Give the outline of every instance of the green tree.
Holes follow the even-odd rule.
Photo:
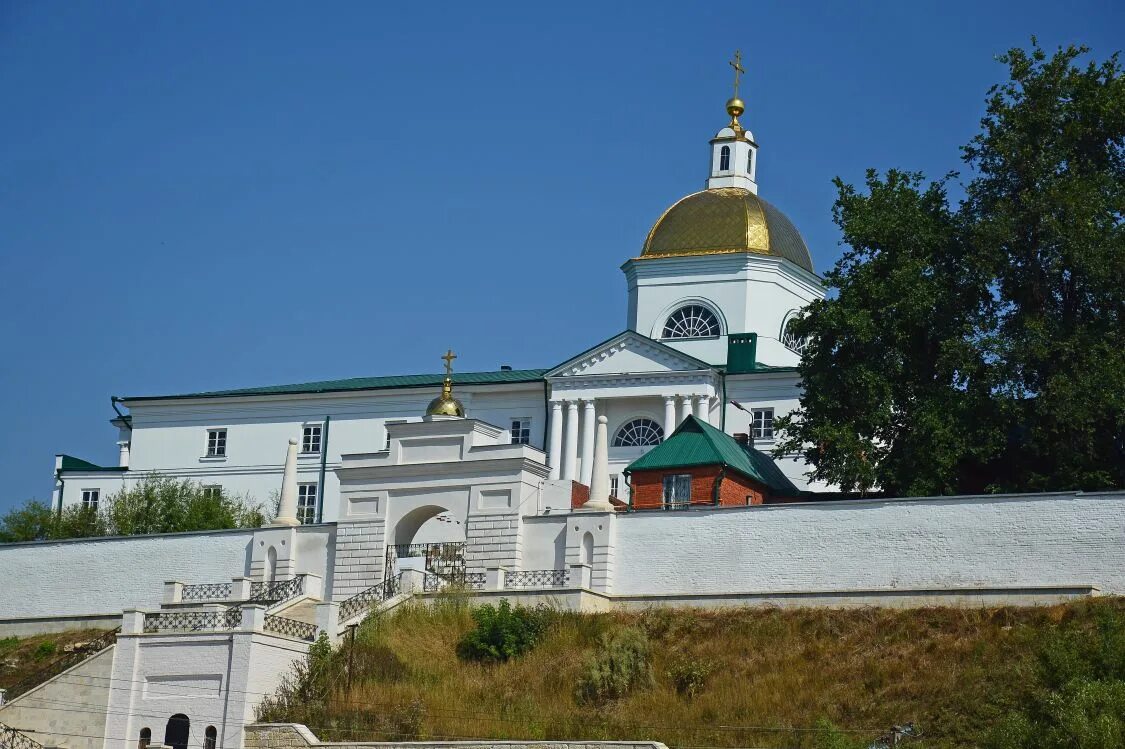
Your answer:
[[[260,507],[233,497],[220,488],[204,488],[195,482],[151,474],[140,482],[106,498],[102,511],[108,533],[112,535],[129,535],[261,526],[264,519]]]
[[[1116,54],[1103,63],[1077,64],[1088,49],[1069,47],[1049,56],[1033,42],[1030,52],[1015,48],[999,59],[1009,67],[1011,80],[992,89],[981,131],[965,149],[965,160],[978,174],[969,186],[963,212],[980,259],[988,264],[999,301],[1000,313],[989,353],[998,362],[997,392],[1018,428],[1009,456],[1018,480],[1001,488],[1040,490],[1125,486],[1125,286],[1125,80]]]
[[[999,59],[1009,66],[1010,80],[991,91],[981,133],[965,148],[964,159],[975,174],[959,207],[951,206],[946,190],[948,179],[930,184],[919,174],[892,170],[881,176],[869,170],[864,193],[838,180],[834,217],[848,249],[825,278],[834,295],[811,306],[794,327],[808,342],[799,367],[805,384],[799,409],[777,423],[782,435],[777,454],[800,452],[813,467],[811,477],[862,492],[874,488],[904,495],[1060,489],[1094,489],[1125,485],[1125,225],[1125,82],[1115,56],[1105,63],[1075,64],[1087,50],[1067,47],[1048,57],[1034,42],[1030,52],[1015,49]]]
[[[55,513],[48,504],[40,500],[30,499],[22,506],[11,509],[0,518],[0,543],[43,540],[50,537],[55,517]]]

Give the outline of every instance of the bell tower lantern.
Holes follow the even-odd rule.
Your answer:
[[[729,62],[734,70],[734,95],[726,104],[726,110],[732,120],[711,141],[711,169],[706,188],[743,188],[757,195],[756,171],[758,147],[751,132],[743,128],[738,119],[745,111],[745,103],[739,98],[738,87],[741,73],[745,72],[741,64],[741,54],[736,50],[735,59]]]

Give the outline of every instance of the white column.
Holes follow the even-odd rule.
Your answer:
[[[595,422],[595,401],[587,398],[584,402],[584,408],[582,428],[582,433],[580,482],[589,486],[591,481],[594,452]]]
[[[698,396],[696,399],[696,412],[695,414],[698,419],[706,423],[709,423],[709,396]]]
[[[676,425],[675,410],[675,396],[665,396],[664,401],[664,421],[663,425],[664,433],[664,439],[667,439],[675,429]]]
[[[550,479],[560,479],[560,469],[562,461],[562,448],[563,418],[562,401],[554,399],[551,403],[550,426],[549,453]]]
[[[578,443],[578,400],[567,401],[567,412],[565,426],[564,449],[561,470],[561,478],[571,480],[575,479],[575,473]]]
[[[126,468],[129,466],[130,454],[130,442],[126,440],[118,441],[119,449],[119,467]]]
[[[686,396],[681,396],[681,408],[679,422],[683,422],[692,412],[692,400],[691,396]]]
[[[296,517],[297,505],[297,439],[290,439],[288,446],[284,469],[280,501],[277,515],[270,525],[277,526],[295,526],[300,524]]]
[[[596,435],[593,454],[592,476],[590,484],[590,495],[588,501],[584,504],[584,509],[605,511],[613,509],[609,499],[608,433],[607,424],[607,419],[604,415],[597,418]]]

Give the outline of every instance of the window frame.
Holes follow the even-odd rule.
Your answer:
[[[719,161],[719,171],[730,171],[731,155],[731,148],[727,145],[723,145],[720,150]]]
[[[83,488],[81,491],[81,502],[83,509],[90,509],[97,511],[100,504],[100,488]]]
[[[614,432],[610,447],[627,449],[648,448],[657,446],[664,440],[665,434],[664,430],[658,421],[648,416],[638,416],[626,420],[620,424]],[[648,422],[644,425],[656,433],[655,441],[624,444],[622,442],[622,436],[626,429],[642,422]],[[638,433],[635,427],[630,431],[634,434]]]
[[[308,422],[302,425],[302,434],[300,455],[309,456],[316,456],[320,455],[323,445],[323,422]],[[308,449],[314,442],[315,444],[315,449]],[[315,430],[314,434],[311,430]]]
[[[298,488],[296,516],[302,525],[315,524],[319,498],[319,486],[317,481],[311,482],[302,482],[298,483]],[[309,497],[307,492],[311,486],[311,505],[308,503]]]
[[[206,433],[204,457],[207,459],[216,460],[226,459],[228,455],[229,431],[227,427],[206,427]]]
[[[669,510],[685,509],[691,505],[691,486],[693,477],[691,473],[670,473],[662,475],[662,509]],[[680,498],[680,494],[686,494],[686,498]],[[670,500],[669,493],[670,486],[672,496]],[[686,484],[686,492],[683,490]]]
[[[510,436],[511,440],[510,444],[516,444],[531,445],[531,440],[532,418],[529,416],[510,417]],[[520,426],[517,430],[516,426],[517,422]],[[517,431],[519,435],[520,439],[517,440]]]
[[[222,496],[222,484],[208,484],[201,486],[202,497],[207,498],[213,494],[217,498]]]
[[[771,442],[775,440],[775,432],[773,424],[776,418],[775,407],[759,407],[751,408],[751,433],[753,441]],[[768,429],[768,435],[765,433]]]
[[[710,305],[697,301],[687,301],[678,305],[666,315],[660,329],[660,341],[713,340],[720,338],[723,334],[723,323],[721,317]],[[690,320],[707,322],[708,331],[706,335],[695,334],[692,329],[698,327],[698,323],[694,323],[689,327],[686,323]],[[677,329],[692,333],[688,335],[672,335]],[[686,315],[684,319],[672,320],[682,313]],[[693,310],[699,310],[706,315],[702,314]],[[689,310],[691,317],[687,317]],[[714,332],[710,332],[713,326]]]

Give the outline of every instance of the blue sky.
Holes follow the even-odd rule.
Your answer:
[[[439,355],[452,346],[462,370],[549,366],[624,328],[626,294],[620,264],[637,253],[649,227],[670,202],[703,186],[709,138],[724,122],[732,50],[744,51],[746,123],[760,143],[760,193],[791,215],[811,247],[819,271],[831,266],[840,251],[831,215],[834,176],[857,182],[867,167],[920,169],[935,177],[960,166],[957,149],[976,132],[987,88],[1005,75],[993,56],[1036,35],[1045,46],[1085,42],[1100,59],[1125,45],[1125,6],[1119,2],[761,3],[555,3],[55,3],[0,1],[0,282],[7,313],[0,322],[0,394],[5,422],[0,445],[0,509],[49,493],[55,452],[112,465],[117,457],[109,396],[168,393],[368,375],[439,371]]]

